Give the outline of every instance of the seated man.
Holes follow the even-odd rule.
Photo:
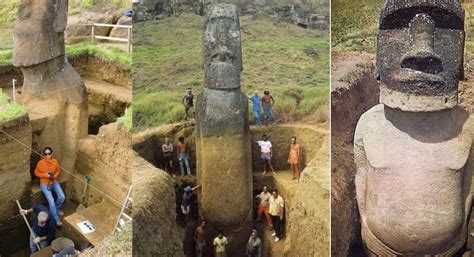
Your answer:
[[[30,235],[30,244],[31,254],[41,250],[37,248],[37,244],[42,248],[48,247],[55,238],[56,229],[54,220],[50,215],[47,208],[40,204],[36,204],[33,208],[26,210],[20,210],[20,214],[25,215],[29,213],[34,213],[34,217],[32,221],[32,229],[34,234]]]

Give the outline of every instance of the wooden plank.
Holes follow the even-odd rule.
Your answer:
[[[124,25],[110,24],[96,23],[92,24],[95,26],[102,27],[109,27],[124,28],[132,28],[132,26],[130,25]]]
[[[95,36],[96,39],[104,39],[114,41],[127,42],[127,43],[129,42],[128,39],[124,38],[109,37],[105,36]]]

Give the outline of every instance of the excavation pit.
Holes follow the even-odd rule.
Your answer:
[[[254,193],[258,194],[263,185],[278,189],[280,193],[286,202],[287,220],[284,224],[284,237],[279,243],[274,243],[271,234],[263,225],[263,221],[256,223],[256,210],[254,214],[254,227],[259,230],[259,235],[263,242],[263,256],[296,256],[292,254],[306,254],[295,248],[303,246],[295,243],[296,247],[292,247],[290,242],[295,242],[297,230],[298,225],[296,220],[290,222],[290,219],[300,219],[303,215],[299,209],[308,208],[311,202],[306,203],[305,199],[301,199],[303,190],[300,185],[316,187],[317,208],[322,210],[310,220],[319,219],[317,228],[307,228],[306,231],[319,232],[329,225],[328,216],[329,195],[328,186],[329,177],[327,173],[328,165],[328,133],[323,128],[309,127],[305,125],[276,125],[265,127],[251,127],[253,182]],[[192,234],[199,221],[199,209],[195,205],[191,205],[192,220],[186,224],[180,206],[184,187],[197,185],[195,174],[195,151],[194,126],[192,122],[168,125],[149,129],[138,133],[133,136],[133,148],[140,158],[157,168],[154,172],[159,172],[170,179],[174,176],[173,184],[176,222],[177,227],[173,230],[178,230],[183,239],[182,245],[186,256],[193,256]],[[174,158],[174,169],[170,172],[163,172],[164,162],[161,147],[167,137],[175,145],[179,136],[184,136],[190,145],[191,155],[190,159],[193,176],[187,176],[181,177],[178,160]],[[311,175],[303,173],[300,183],[290,179],[292,175],[287,162],[291,137],[296,136],[303,150],[303,157],[300,168]],[[263,166],[260,159],[259,148],[256,141],[260,140],[264,133],[272,143],[274,154],[272,161],[277,174],[275,177],[270,171],[262,175]],[[210,243],[218,233],[214,228],[209,227],[206,238]],[[317,245],[318,249],[311,249],[315,254],[329,251]],[[228,256],[242,256],[242,252],[227,252]],[[328,242],[328,234],[320,233],[323,238]],[[215,204],[222,204],[221,208],[226,208],[221,202]],[[165,230],[174,229],[165,227]]]

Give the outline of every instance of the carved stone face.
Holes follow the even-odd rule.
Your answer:
[[[207,19],[205,23],[205,30],[203,36],[203,65],[205,72],[205,87],[215,89],[232,89],[240,87],[240,73],[242,69],[239,17],[235,6],[228,4],[217,4],[211,6],[208,12]]]
[[[14,47],[13,64],[16,66],[29,66],[41,63],[52,59],[64,54],[64,45],[63,34],[67,24],[67,0],[21,0],[18,10],[18,17],[14,29]]]
[[[436,111],[455,107],[457,103],[458,82],[463,76],[464,22],[464,13],[459,3],[455,0],[416,0],[412,1],[398,0],[388,0],[385,6],[380,19],[380,29],[377,40],[377,76],[381,82],[381,90],[380,97],[381,103],[393,108],[397,108],[406,111]]]

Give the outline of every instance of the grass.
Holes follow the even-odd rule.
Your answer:
[[[132,116],[133,110],[132,112],[132,107],[125,109],[125,113],[124,116],[118,118],[117,121],[125,126],[126,129],[129,133],[132,129]]]
[[[131,67],[132,61],[131,56],[121,49],[117,47],[101,44],[92,44],[89,42],[84,42],[79,44],[69,45],[66,46],[66,55],[70,58],[74,58],[82,55],[86,55],[95,56],[107,61],[127,67]]]
[[[274,109],[278,118],[284,121],[293,121],[298,120],[314,112],[319,106],[328,102],[329,66],[329,46],[327,33],[303,29],[287,23],[278,23],[268,18],[253,20],[244,16],[241,20],[243,63],[244,69],[241,75],[242,91],[251,96],[256,89],[262,92],[265,87],[269,87],[276,102]],[[134,127],[139,129],[182,120],[184,111],[181,101],[187,87],[192,87],[196,96],[203,87],[203,71],[201,67],[203,17],[192,15],[183,15],[164,20],[144,22],[134,24],[134,42],[133,65],[134,87]]]
[[[350,0],[331,0],[331,37],[332,51],[336,52],[341,51],[363,51],[373,53],[375,52],[375,41],[378,28],[379,16],[381,10],[383,6],[384,0],[360,0],[356,1]]]
[[[378,26],[380,13],[383,7],[384,0],[361,0],[357,1],[349,0],[331,0],[331,37],[332,51],[335,52],[362,51],[371,53],[375,53],[376,47],[376,37],[378,30]],[[470,25],[471,13],[474,13],[474,5],[470,4],[463,4],[466,14],[465,25],[469,36],[471,30]],[[470,42],[471,38],[466,38],[466,52],[469,56],[474,50],[474,44]]]
[[[11,102],[9,97],[0,90],[0,123],[4,123],[13,120],[26,114],[26,108],[14,102]]]
[[[121,49],[120,48],[108,45],[94,44],[84,42],[79,44],[69,45],[66,46],[66,56],[71,59],[84,55],[95,56],[104,60],[127,67],[131,67],[131,56]],[[7,50],[0,51],[0,66],[4,66],[11,65],[11,60],[13,52],[12,48]]]

